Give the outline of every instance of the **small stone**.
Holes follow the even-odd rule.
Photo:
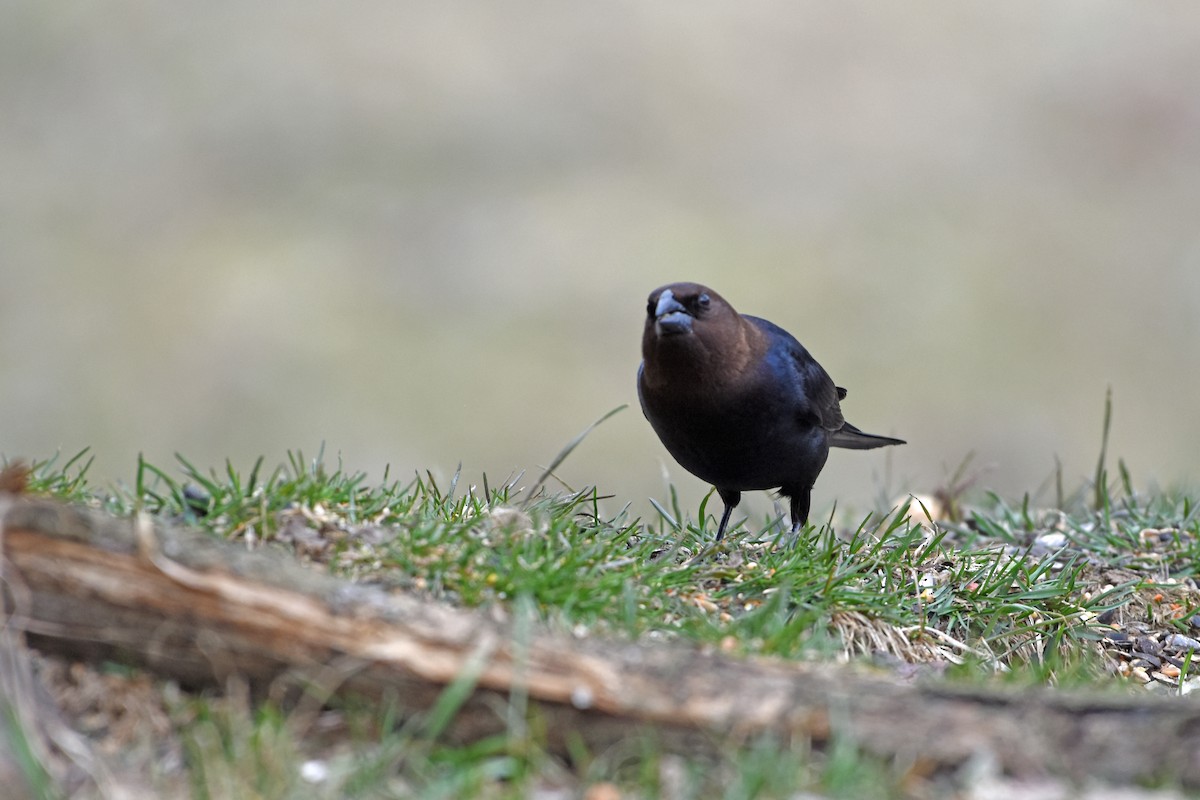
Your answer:
[[[318,760],[310,760],[303,763],[300,769],[300,776],[306,782],[312,784],[323,783],[329,777],[329,769],[325,762]]]
[[[571,704],[576,708],[581,710],[585,710],[591,707],[594,701],[594,695],[590,687],[581,684],[576,686],[571,690],[570,697]]]
[[[1064,547],[1068,542],[1068,538],[1064,533],[1058,532],[1051,532],[1040,536],[1035,540],[1035,544],[1048,550],[1058,549]]]
[[[937,499],[930,495],[914,494],[895,498],[892,503],[893,507],[900,506],[906,501],[910,501],[908,512],[909,518],[914,522],[922,525],[933,524],[940,519],[945,519],[948,515],[948,511]]]

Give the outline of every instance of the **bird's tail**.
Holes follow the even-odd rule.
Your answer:
[[[905,440],[866,433],[846,422],[840,430],[831,434],[829,441],[830,446],[851,449],[870,449],[892,445],[906,444]]]

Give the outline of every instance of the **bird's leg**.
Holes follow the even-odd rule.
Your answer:
[[[811,487],[797,488],[793,487],[785,492],[790,498],[791,533],[795,535],[808,521],[811,501]]]
[[[741,497],[741,491],[727,490],[718,488],[717,491],[725,506],[716,537],[716,542],[720,542],[724,534],[727,525],[733,510],[739,504]]]

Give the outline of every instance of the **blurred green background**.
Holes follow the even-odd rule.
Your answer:
[[[706,282],[740,308],[788,327],[850,392],[843,411],[860,428],[910,440],[893,452],[834,453],[814,496],[814,511],[870,508],[878,497],[932,488],[971,451],[988,487],[1016,495],[1044,484],[1060,458],[1070,487],[1095,465],[1106,386],[1115,394],[1112,445],[1142,485],[1195,482],[1200,434],[1200,5],[1095,2],[1003,3],[632,2],[156,4],[117,0],[109,3],[6,2],[0,20],[0,453],[36,458],[92,446],[95,478],[131,480],[138,451],[165,467],[179,450],[200,466],[281,462],[289,448],[340,455],[348,469],[405,476],[418,469],[493,481],[546,463],[582,427],[621,402],[633,406],[594,432],[559,471],[565,481],[615,494],[608,510],[666,496],[666,474],[693,504],[707,488],[672,463],[637,410],[634,382],[646,293],[674,279]],[[758,493],[744,509],[765,514],[770,500]]]

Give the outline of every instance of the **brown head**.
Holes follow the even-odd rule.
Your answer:
[[[642,344],[644,379],[649,386],[685,376],[711,383],[721,383],[736,379],[766,345],[760,330],[746,322],[728,302],[716,292],[700,284],[683,282],[666,285],[653,291],[648,299]]]

